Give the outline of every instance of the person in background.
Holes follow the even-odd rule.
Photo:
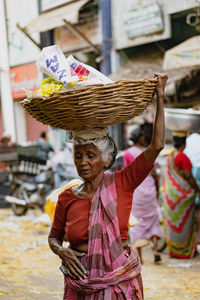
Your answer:
[[[16,143],[13,143],[11,139],[11,136],[7,134],[4,134],[1,139],[0,142],[0,153],[4,153],[5,154],[10,155],[11,152],[16,154]],[[7,166],[6,161],[0,161],[0,170],[4,170],[3,171],[7,170]],[[17,154],[16,157],[15,159],[17,159]]]
[[[196,132],[194,132],[187,137],[186,142],[186,146],[184,150],[184,153],[188,156],[191,161],[192,165],[192,173],[199,187],[200,187],[200,130]],[[197,218],[198,229],[197,232],[197,243],[200,244],[200,199],[197,194],[195,201]]]
[[[173,135],[174,151],[167,156],[167,169],[164,178],[164,205],[167,229],[167,242],[169,250],[169,256],[177,258],[190,258],[194,257],[196,245],[195,234],[195,201],[196,193],[200,194],[200,190],[192,174],[192,165],[190,160],[187,155],[183,152],[186,145],[186,132],[174,132]]]
[[[192,164],[193,168],[200,168],[200,150],[199,152],[200,146],[200,131],[196,132],[194,132],[189,135],[186,139],[186,146],[183,152],[187,155],[190,160]],[[200,178],[199,179],[200,181]]]
[[[129,235],[130,241],[137,250],[140,257],[141,262],[143,263],[142,254],[142,247],[148,244],[143,240],[150,240],[153,242],[153,246],[154,262],[156,263],[161,261],[161,257],[157,250],[158,239],[161,237],[158,209],[158,195],[159,187],[158,176],[156,173],[156,167],[154,166],[153,170],[149,173],[145,180],[136,188],[133,195],[132,206],[132,214],[135,218],[139,220],[139,224],[135,226],[129,228]],[[124,161],[125,167],[132,162],[145,150],[146,142],[143,131],[139,128],[132,130],[130,138],[134,144],[133,146],[124,151]]]
[[[7,147],[15,145],[13,142],[12,144],[11,137],[10,135],[5,135],[1,138],[1,142],[0,146],[6,146],[4,147],[9,146]]]
[[[71,144],[66,142],[67,143],[63,143],[62,147],[59,151],[55,152],[53,156],[48,160],[48,166],[53,168],[53,169],[55,173],[55,180],[56,186],[57,188],[65,185],[68,181],[78,177],[78,174],[74,165],[72,149]]]
[[[40,138],[37,140],[36,144],[38,147],[38,154],[39,158],[46,161],[49,157],[49,152],[53,152],[54,151],[52,147],[49,142],[49,140],[48,133],[43,131],[43,132],[40,133]]]
[[[141,123],[141,128],[144,134],[145,141],[146,143],[145,145],[146,147],[150,144],[153,132],[153,123],[152,123],[145,121],[142,125]]]

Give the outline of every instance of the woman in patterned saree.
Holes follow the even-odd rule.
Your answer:
[[[167,241],[169,250],[169,254],[171,257],[182,258],[191,258],[194,256],[196,243],[195,242],[195,202],[196,192],[200,194],[200,190],[191,172],[192,168],[192,165],[188,157],[183,153],[186,143],[186,134],[183,132],[174,132],[174,138],[173,136],[175,150],[167,157],[167,169],[164,181],[164,205],[166,217],[167,231]]]
[[[103,300],[128,299],[143,300],[142,280],[140,275],[141,267],[137,251],[127,245],[128,224],[132,203],[132,195],[135,189],[148,175],[157,156],[164,145],[164,113],[163,108],[164,90],[167,79],[167,75],[155,74],[158,78],[157,91],[157,110],[152,140],[148,148],[123,170],[112,173],[104,173],[114,162],[116,154],[116,147],[112,139],[108,134],[107,129],[97,131],[93,130],[84,130],[72,133],[71,137],[73,144],[74,160],[79,176],[83,179],[83,183],[77,187],[67,189],[59,195],[52,226],[49,236],[49,245],[53,252],[61,258],[62,262],[61,268],[64,274],[64,299],[72,300],[77,299],[95,300],[99,299]],[[65,234],[70,244],[67,248],[63,244]]]

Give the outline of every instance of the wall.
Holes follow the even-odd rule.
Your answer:
[[[1,124],[3,124],[2,120],[2,116],[1,109],[0,107],[0,140],[3,135],[3,125]]]
[[[18,144],[20,144],[30,140],[29,136],[31,137],[31,141],[36,139],[34,133],[35,129],[34,126],[30,126],[29,132],[27,130],[26,126],[28,126],[25,111],[21,104],[16,101],[23,100],[26,96],[26,92],[22,89],[25,88],[34,92],[38,89],[38,86],[42,79],[42,74],[38,70],[35,63],[29,63],[10,68],[10,78],[12,95],[14,102],[15,111],[16,139]],[[39,131],[42,131],[42,125],[36,125],[36,128],[40,128]],[[27,131],[29,134],[27,136]],[[36,138],[39,136],[37,134]]]
[[[30,21],[38,16],[38,0],[5,0],[6,6],[7,22],[8,30],[9,54],[10,66],[14,66],[34,61],[36,57],[40,51],[16,26],[17,22],[22,27],[26,26]],[[39,33],[35,33],[31,36],[38,42],[40,41]]]
[[[25,27],[31,21],[38,16],[38,0],[5,0],[6,9],[8,38],[9,54],[9,61],[11,68],[10,74],[12,93],[13,99],[21,100],[26,96],[22,88],[26,88],[31,90],[35,90],[40,79],[37,75],[33,65],[32,68],[30,62],[34,62],[40,50],[17,28],[17,22],[21,27]],[[19,103],[14,102],[16,132],[17,138],[17,143],[23,143],[28,140],[33,141],[37,139],[40,133],[45,127],[37,122],[27,119],[25,111]],[[40,44],[40,37],[39,33],[36,33],[31,36]],[[2,122],[0,117],[0,135],[1,133]]]
[[[15,118],[16,134],[16,138],[17,144],[21,144],[25,142],[27,139],[26,128],[26,124],[25,111],[22,105],[16,101],[14,101],[14,108]]]
[[[44,131],[49,131],[49,127],[45,125],[44,125],[33,118],[27,113],[26,112],[26,117],[27,135],[27,140],[32,142],[37,140],[39,137],[41,132]]]

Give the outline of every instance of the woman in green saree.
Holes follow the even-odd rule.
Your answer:
[[[167,228],[167,242],[169,250],[169,254],[171,257],[182,258],[191,258],[194,256],[196,243],[195,238],[195,199],[197,191],[200,196],[200,190],[191,172],[192,165],[188,157],[183,152],[185,146],[186,138],[183,133],[175,133],[174,140],[174,151],[167,157],[167,169],[164,181],[164,204]]]

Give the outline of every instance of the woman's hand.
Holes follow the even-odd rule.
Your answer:
[[[164,92],[168,78],[167,74],[159,73],[157,73],[153,76],[155,77],[159,80],[158,81],[156,89],[157,94],[158,98],[164,97]]]
[[[65,265],[67,273],[70,277],[76,280],[81,280],[86,278],[87,273],[85,269],[80,262],[77,257],[78,256],[83,256],[86,254],[84,253],[82,254],[73,250],[69,247],[68,248],[62,247],[61,247],[58,252],[59,257],[62,259],[64,265]]]
[[[76,280],[81,280],[85,278],[86,278],[87,273],[85,269],[80,262],[77,257],[79,256],[83,256],[86,254],[84,253],[77,252],[68,247],[69,248],[63,247],[62,246],[63,240],[60,240],[50,233],[48,239],[49,245],[52,251],[62,259],[63,263],[66,267],[67,273],[70,277]]]

